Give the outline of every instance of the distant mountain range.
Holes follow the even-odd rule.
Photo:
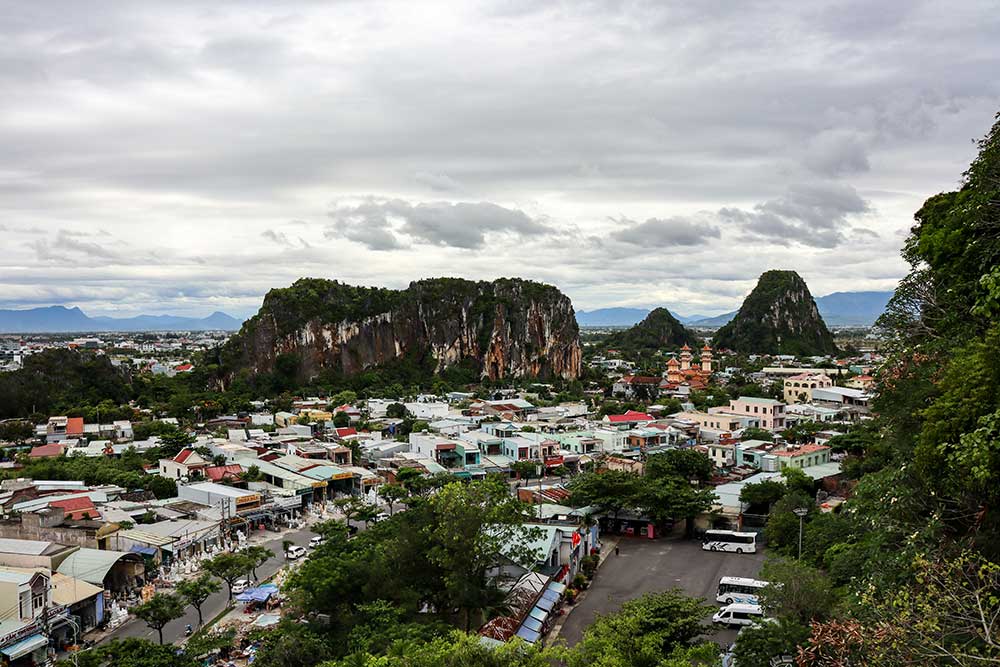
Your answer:
[[[179,331],[237,330],[242,326],[242,321],[218,311],[204,318],[197,318],[169,315],[141,315],[128,318],[90,317],[77,307],[51,306],[21,310],[0,310],[0,333],[68,333],[72,332]]]
[[[837,292],[815,299],[819,312],[828,326],[871,326],[884,311],[887,303],[893,295],[893,291],[866,291],[864,292]],[[647,309],[637,308],[606,308],[589,311],[580,311],[576,313],[578,324],[582,326],[631,326],[643,320],[651,311]],[[686,325],[698,327],[720,327],[729,322],[737,312],[733,311],[715,316],[694,315],[686,316],[676,315],[676,319]]]

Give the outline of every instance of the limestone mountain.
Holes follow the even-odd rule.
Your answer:
[[[634,352],[649,353],[663,349],[679,348],[685,344],[695,347],[699,344],[698,338],[682,325],[680,321],[665,308],[660,307],[653,310],[642,321],[630,328],[611,335],[604,341],[608,348]]]
[[[748,295],[732,320],[719,329],[713,339],[714,347],[749,353],[812,355],[832,354],[836,352],[833,337],[823,320],[805,282],[795,271],[770,270],[762,274],[754,290]]]
[[[353,286],[324,279],[302,278],[289,287],[269,290],[258,313],[220,351],[223,385],[240,372],[253,376],[277,372],[305,381],[324,373],[348,376],[396,362],[416,362],[437,373],[453,365],[469,366],[490,379],[509,377],[559,377],[575,380],[582,368],[579,332],[570,300],[555,287],[519,279],[499,279],[491,282],[444,278],[415,281],[403,290]]]

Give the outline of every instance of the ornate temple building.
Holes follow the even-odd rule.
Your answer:
[[[675,386],[685,384],[689,385],[693,389],[702,389],[708,386],[713,371],[712,368],[713,360],[711,347],[706,344],[701,350],[699,364],[694,364],[692,350],[686,343],[681,349],[679,359],[672,356],[667,363],[666,384]]]

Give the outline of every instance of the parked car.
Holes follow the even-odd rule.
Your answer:
[[[234,595],[242,593],[248,589],[251,585],[251,582],[247,579],[239,579],[234,582],[232,587],[232,591]]]
[[[316,548],[324,542],[324,538],[321,536],[315,536],[310,539],[309,544],[309,548]]]
[[[386,512],[379,512],[374,518],[374,522],[378,522],[383,521],[390,518],[390,514]]]
[[[304,556],[307,552],[305,548],[301,546],[296,545],[290,547],[286,552],[286,558],[290,560],[295,560]]]
[[[764,611],[759,605],[736,602],[726,606],[714,614],[712,618],[713,623],[726,625],[731,627],[744,626],[748,626],[764,618]]]

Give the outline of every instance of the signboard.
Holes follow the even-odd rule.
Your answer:
[[[237,507],[248,504],[253,503],[259,503],[261,500],[261,496],[258,494],[248,494],[250,495],[241,496],[236,499],[236,503]]]

